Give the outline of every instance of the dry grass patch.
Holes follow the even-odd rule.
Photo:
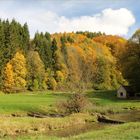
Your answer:
[[[0,120],[0,136],[2,137],[6,136],[11,135],[28,134],[45,133],[50,130],[53,130],[62,129],[70,126],[77,125],[85,124],[87,122],[93,122],[97,121],[97,120],[95,116],[88,115],[90,114],[76,113],[78,114],[73,114],[69,116],[62,118],[39,118],[21,117],[1,117]]]

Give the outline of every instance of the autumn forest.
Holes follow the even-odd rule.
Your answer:
[[[81,92],[88,89],[102,90],[106,90],[117,89],[121,84],[128,85],[132,85],[138,92],[140,89],[139,85],[140,79],[140,61],[139,63],[140,55],[140,30],[137,30],[130,39],[126,39],[122,37],[118,36],[108,35],[100,32],[96,33],[86,31],[84,32],[81,31],[68,33],[59,33],[51,34],[47,32],[43,33],[37,32],[32,40],[30,36],[27,24],[22,25],[14,20],[10,21],[6,20],[2,21],[1,19],[0,24],[0,89],[6,93],[13,92],[18,92],[28,90],[32,91],[45,90],[58,90],[62,91],[66,90],[77,91]]]

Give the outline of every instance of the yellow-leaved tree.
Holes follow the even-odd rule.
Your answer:
[[[26,83],[27,68],[26,67],[26,60],[24,56],[21,52],[17,52],[14,56],[12,60],[10,62],[13,67],[14,84],[14,87],[16,90],[25,89]]]
[[[3,76],[4,79],[3,84],[3,91],[6,92],[13,92],[20,91],[24,89],[25,89],[26,83],[26,77],[27,73],[26,64],[26,60],[23,54],[19,52],[17,52],[14,56],[6,65],[5,70]]]
[[[4,73],[3,77],[4,75],[3,87],[3,91],[6,92],[11,92],[14,84],[13,68],[12,65],[8,62],[5,67],[4,71],[3,75]]]

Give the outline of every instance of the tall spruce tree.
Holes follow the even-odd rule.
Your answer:
[[[57,48],[58,50],[56,39],[54,38],[52,42],[51,51],[52,49],[52,65],[54,72],[56,69],[56,64],[57,60],[55,59],[57,59],[56,54]]]
[[[40,56],[44,63],[45,67],[45,69],[53,67],[52,66],[52,58],[51,43],[51,37],[49,33],[44,33],[46,34],[40,33],[41,34],[37,33],[36,32],[33,42],[34,42],[34,46],[35,50],[36,50],[38,51]]]

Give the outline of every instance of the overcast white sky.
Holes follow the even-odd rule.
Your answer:
[[[131,35],[131,31],[132,33],[139,26],[138,5],[140,5],[140,1],[139,0],[134,4],[134,0],[0,0],[0,18],[5,19],[10,19],[14,18],[18,21],[23,24],[23,23],[27,22],[30,32],[32,38],[37,30],[40,32],[45,32],[47,31],[51,33],[60,32],[84,31],[93,31],[91,32],[99,31],[104,32],[107,34],[119,35],[127,37]]]

